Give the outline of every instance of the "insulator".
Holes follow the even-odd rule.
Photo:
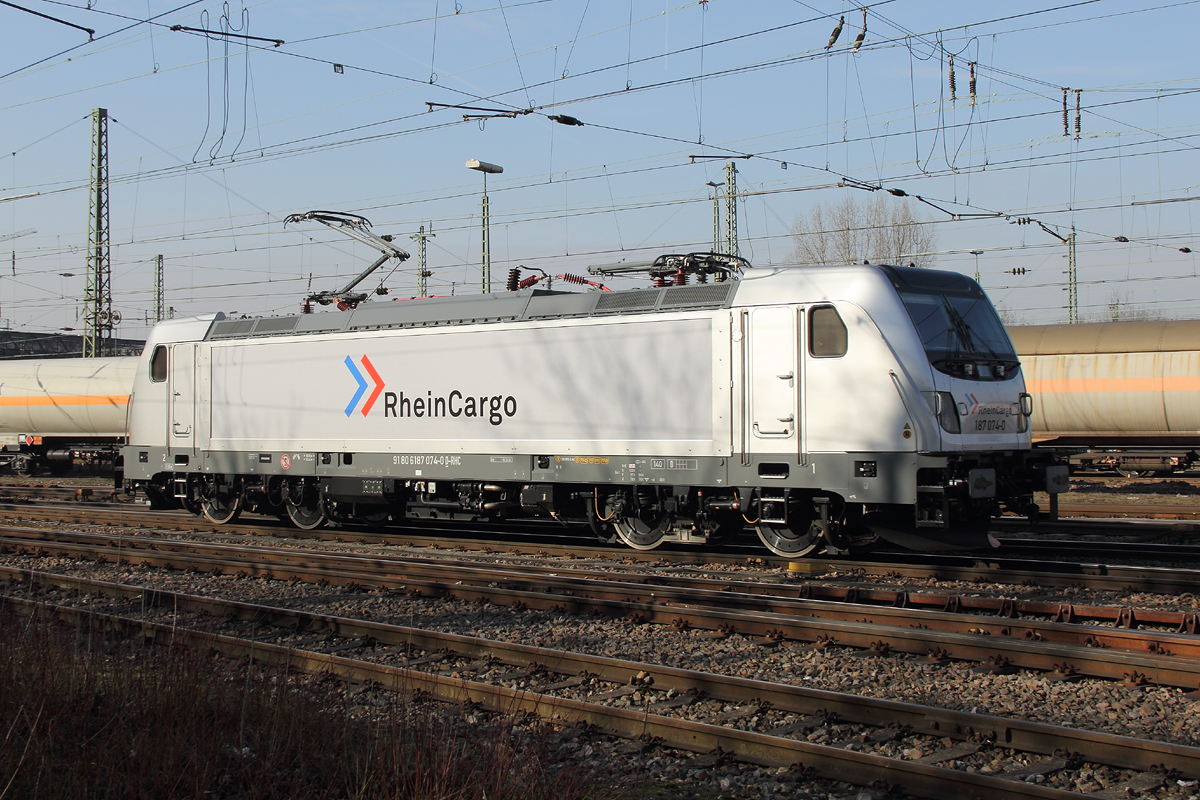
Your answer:
[[[301,314],[312,314],[312,305],[310,300],[306,299],[301,303]]]
[[[518,289],[522,289],[530,287],[534,285],[540,281],[542,276],[534,275],[521,280],[517,287]]]
[[[1012,275],[1025,275],[1027,271],[1027,268],[1022,267],[1020,268],[1014,268],[1010,271]]]
[[[585,278],[573,274],[566,273],[556,276],[559,278],[569,283],[580,285],[589,285],[592,283]]]
[[[520,274],[521,272],[520,267],[509,269],[506,287],[506,291],[517,291],[520,281]]]
[[[976,66],[974,62],[970,62],[969,65],[970,72],[969,81],[969,90],[971,105],[974,106],[976,102],[977,92]]]
[[[1062,112],[1063,130],[1063,136],[1070,136],[1069,125],[1068,95],[1069,89],[1063,88]]]
[[[679,286],[687,285],[688,281],[688,276],[682,267],[678,269],[673,277],[673,281],[674,285]]]
[[[708,283],[708,274],[702,271],[697,273],[696,278],[696,282],[699,284],[704,284]]]
[[[653,275],[652,286],[656,288],[661,288],[667,285],[666,280],[666,276],[662,274],[659,274],[654,276]]]
[[[956,102],[956,79],[954,67],[954,55],[949,55],[949,86],[952,102]]]
[[[1075,139],[1078,140],[1081,134],[1081,90],[1076,90],[1075,124],[1074,126],[1075,134]]]

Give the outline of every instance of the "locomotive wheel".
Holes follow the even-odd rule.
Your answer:
[[[201,509],[203,516],[211,522],[220,525],[232,523],[238,519],[242,510],[242,504],[241,497],[225,494],[218,494],[210,499],[206,499],[201,502]]]
[[[621,541],[628,546],[637,550],[651,550],[663,543],[666,532],[670,529],[672,519],[669,514],[645,508],[639,515],[615,517],[611,523]]]
[[[312,530],[318,528],[325,522],[326,518],[318,503],[312,502],[306,502],[302,504],[296,504],[290,499],[285,503],[288,517],[295,526],[303,530]]]
[[[777,555],[788,558],[795,558],[807,556],[819,550],[824,544],[822,532],[816,525],[810,523],[799,531],[789,526],[761,524],[756,526],[757,533],[764,546]]]

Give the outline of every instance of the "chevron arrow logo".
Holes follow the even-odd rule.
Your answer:
[[[369,412],[383,390],[385,384],[365,354],[360,361],[376,386],[368,397],[366,402],[362,408],[362,415],[366,416]]]
[[[375,387],[363,405],[361,411],[362,415],[367,416],[386,384],[379,375],[368,357],[364,355],[361,360],[361,364],[370,377]],[[347,356],[344,362],[357,384],[357,389],[346,408],[344,413],[348,417],[352,414],[368,387],[368,383],[351,358]]]
[[[349,417],[363,395],[368,385],[350,357],[347,356],[344,362],[347,367],[358,384],[357,390],[345,410],[345,415]]]

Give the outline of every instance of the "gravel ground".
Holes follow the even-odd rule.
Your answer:
[[[275,581],[136,568],[124,569],[67,559],[1,556],[1,562],[53,572],[82,573],[101,579],[306,610],[719,673],[1184,744],[1200,747],[1200,709],[1180,690],[1157,687],[1132,688],[1089,678],[1072,683],[1053,682],[1038,673],[980,674],[961,662],[934,665],[904,654],[865,658],[846,648],[810,649],[790,643],[769,650],[738,634],[718,641],[702,631],[679,632],[661,626],[635,625],[622,620],[483,605],[468,601],[427,599]],[[882,798],[881,791],[810,782],[793,771],[762,770],[660,750],[628,752],[630,745],[565,731],[561,754],[602,769],[611,763],[617,774],[645,776],[677,793],[658,796]],[[1084,792],[1098,791],[1120,779],[1115,770],[1086,768],[1048,779],[1056,786]],[[935,746],[926,741],[905,738],[864,749],[899,758],[919,759]],[[808,741],[856,748],[854,728],[830,724],[806,734]],[[1153,797],[1200,798],[1195,782],[1171,781]],[[956,764],[959,768],[986,773],[1000,771],[1000,762],[978,754]],[[651,690],[615,699],[616,706],[637,707],[665,699]],[[1145,595],[1138,605],[1194,606],[1190,599]],[[776,716],[741,720],[739,727],[764,730],[789,720]],[[714,710],[696,704],[672,713],[708,720]],[[1027,587],[982,587],[972,584],[958,587],[959,592],[988,593]],[[953,591],[953,584],[921,581],[910,589]],[[612,687],[583,685],[574,691],[579,698],[607,691]],[[1077,592],[1056,595],[1074,602],[1084,602]],[[739,569],[739,578],[750,579],[757,570]],[[709,565],[708,574],[728,574],[725,569]]]
[[[1060,504],[1105,504],[1125,502],[1130,503],[1176,505],[1200,505],[1200,484],[1194,480],[1175,478],[1145,479],[1111,479],[1099,480],[1083,478],[1072,478],[1070,491],[1059,495]],[[1048,504],[1050,498],[1044,493],[1035,493],[1035,501],[1044,506]]]
[[[961,662],[936,665],[902,654],[864,658],[847,648],[809,649],[788,642],[769,650],[738,634],[718,641],[703,632],[687,632],[596,617],[489,606],[466,601],[425,599],[266,580],[103,565],[69,559],[1,554],[0,563],[195,594],[241,600],[673,666],[1157,740],[1200,747],[1200,708],[1183,691],[1158,687],[1132,688],[1101,680],[1054,682],[1038,673],[981,674]],[[563,759],[595,770],[609,781],[650,779],[653,797],[716,797],[884,798],[885,790],[815,781],[794,770],[766,770],[659,749],[643,752],[636,746],[574,730],[562,731],[558,751]],[[952,594],[1014,597],[1091,605],[1114,605],[1196,611],[1197,597],[926,580],[871,578],[831,571],[814,580],[823,584],[876,586]],[[867,750],[899,758],[919,759],[937,742],[904,737],[872,747],[856,741],[855,728],[831,723],[804,734],[809,741]],[[1118,491],[1145,501],[1177,504],[1175,491],[1200,503],[1200,487],[1181,481],[1161,481],[1152,495],[1139,492],[1144,482],[1080,486],[1075,493],[1110,503]],[[463,552],[253,538],[254,545],[465,558]],[[1046,778],[1055,787],[1097,793],[1122,779],[1116,770],[1086,767]],[[797,576],[761,567],[709,564],[670,572],[752,580],[795,580]],[[493,560],[643,572],[654,567],[575,559],[507,557]],[[1197,782],[1171,779],[1149,797],[1200,799]],[[1001,769],[1000,762],[978,754],[954,764],[958,768],[987,773]],[[613,704],[638,708],[665,698],[650,689],[620,698]],[[752,716],[736,721],[738,728],[767,729],[788,719]],[[670,713],[705,719],[714,711],[697,703]],[[612,687],[583,685],[572,691],[580,698],[607,691]],[[362,691],[362,703],[371,704],[370,688]],[[181,535],[138,531],[134,535]]]

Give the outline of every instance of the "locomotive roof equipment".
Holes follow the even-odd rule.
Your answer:
[[[302,214],[292,214],[285,218],[284,225],[295,222],[308,221],[317,221],[381,252],[381,256],[342,288],[332,291],[323,291],[310,294],[306,299],[307,303],[315,302],[322,305],[337,303],[340,309],[354,308],[370,296],[365,293],[352,293],[353,289],[387,261],[395,257],[399,264],[411,257],[409,253],[392,243],[393,239],[390,235],[379,236],[369,230],[371,223],[364,217],[350,213],[313,210]],[[377,294],[386,294],[386,290],[381,287]]]

